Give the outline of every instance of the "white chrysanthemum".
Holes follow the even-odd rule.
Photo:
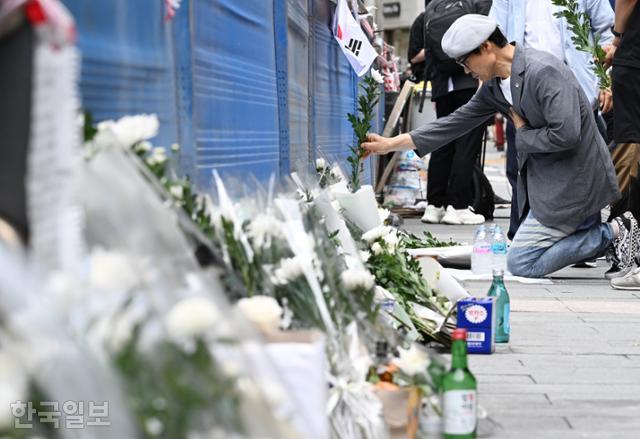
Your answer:
[[[369,243],[373,243],[379,239],[384,238],[390,233],[390,227],[382,225],[374,228],[368,231],[362,235],[362,238]]]
[[[296,256],[292,258],[286,258],[281,261],[279,267],[275,270],[274,275],[274,282],[280,285],[284,285],[303,276],[303,270],[301,262]]]
[[[358,269],[351,269],[344,271],[341,275],[341,281],[343,285],[346,289],[350,291],[354,291],[359,289],[370,290],[375,284],[375,277],[370,273],[366,270]]]
[[[13,356],[5,352],[0,352],[0,429],[4,430],[4,427],[13,427],[14,416],[12,414],[10,405],[18,401],[24,401],[27,396],[27,379],[24,368],[19,364]]]
[[[271,214],[258,214],[251,222],[248,227],[247,232],[249,237],[257,248],[261,248],[268,243],[270,238],[277,238],[282,236],[282,229],[283,223]]]
[[[138,142],[134,147],[134,151],[138,153],[142,153],[146,154],[147,153],[151,150],[152,146],[152,144],[148,141],[141,141],[143,142]]]
[[[180,301],[170,310],[166,317],[165,321],[168,332],[173,338],[183,338],[203,335],[214,328],[219,320],[219,312],[213,303],[208,299],[204,297],[191,297]]]
[[[366,263],[370,258],[371,257],[371,253],[368,251],[362,251],[360,252],[360,256],[362,260],[362,261]]]
[[[331,169],[331,174],[334,179],[339,180],[344,180],[344,175],[339,165],[335,164],[334,164]]]
[[[141,320],[135,317],[130,312],[126,312],[116,317],[112,316],[105,316],[94,321],[91,327],[89,338],[92,344],[96,343],[100,351],[104,349],[113,354],[121,352],[125,345],[131,338],[135,327]]]
[[[412,377],[421,374],[426,373],[427,369],[430,364],[430,360],[427,353],[419,348],[414,343],[409,350],[398,348],[400,357],[393,360],[393,363],[405,374]]]
[[[172,185],[170,188],[170,193],[174,198],[178,200],[182,200],[184,196],[184,190],[183,186],[179,185]]]
[[[396,231],[390,231],[390,233],[388,234],[383,238],[386,244],[389,251],[392,252],[396,249],[399,243],[399,238]]]
[[[390,215],[390,211],[388,209],[384,208],[378,208],[378,213],[381,221],[384,225],[384,222],[388,219]]]
[[[166,158],[166,152],[165,148],[160,146],[161,147],[154,147],[152,151],[152,155],[159,158]]]
[[[163,433],[164,429],[164,425],[160,419],[153,417],[146,420],[145,425],[145,430],[152,436],[159,436]]]
[[[378,243],[376,242],[372,244],[371,249],[372,253],[375,255],[379,255],[383,253],[384,251],[383,247]]]
[[[106,130],[110,130],[118,141],[125,147],[128,148],[141,141],[151,139],[157,135],[159,127],[159,121],[155,114],[146,115],[145,113],[140,115],[128,116],[123,117],[116,121],[110,120],[99,123],[97,127],[98,131]]]
[[[273,297],[259,295],[254,297],[240,299],[237,303],[237,307],[247,320],[264,329],[275,330],[279,329],[282,313],[282,309],[278,303]]]
[[[176,152],[178,152],[181,148],[179,144],[175,143],[174,142],[171,146],[171,151],[175,153]]]
[[[120,253],[108,251],[101,248],[96,248],[91,252],[89,279],[90,286],[103,290],[114,291],[126,291],[136,286],[139,282],[140,276],[135,269],[135,265],[132,260],[125,255]]]
[[[325,169],[327,166],[326,162],[324,158],[320,158],[316,159],[316,169],[319,170]]]
[[[384,79],[380,72],[377,70],[373,68],[371,70],[371,76],[377,83],[382,84],[384,83]]]
[[[165,163],[168,159],[166,152],[164,147],[154,147],[150,155],[146,158],[146,162],[151,166]]]

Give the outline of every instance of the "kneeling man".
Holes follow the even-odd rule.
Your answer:
[[[469,14],[458,19],[445,34],[442,42],[443,50],[473,75],[484,82],[472,100],[451,115],[428,124],[409,133],[390,138],[370,134],[363,146],[369,153],[382,154],[398,150],[417,149],[421,155],[428,154],[487,121],[498,111],[511,118],[517,128],[518,162],[519,169],[518,184],[519,212],[524,221],[513,240],[508,255],[508,268],[511,274],[528,277],[541,277],[565,267],[606,253],[618,271],[630,272],[640,245],[640,231],[634,217],[628,212],[609,223],[600,223],[600,209],[618,200],[620,194],[610,154],[598,130],[590,104],[576,78],[565,64],[548,53],[509,44],[493,19],[482,15]]]

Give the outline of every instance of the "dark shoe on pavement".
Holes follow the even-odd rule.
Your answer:
[[[615,264],[610,267],[610,269],[605,272],[604,277],[609,280],[622,277],[627,275],[633,268],[633,266],[630,266],[623,270],[616,264]]]
[[[640,268],[636,268],[625,276],[617,278],[611,280],[611,285],[614,289],[625,290],[640,290]]]
[[[640,249],[640,229],[636,220],[630,212],[625,212],[622,216],[614,218],[612,221],[617,223],[619,230],[619,236],[612,242],[612,246],[607,253],[607,258],[612,264],[612,269],[617,266],[618,270],[626,274],[630,271],[634,264],[635,259]]]
[[[575,268],[597,268],[597,260],[593,259],[592,260],[588,260],[577,263],[572,266]]]

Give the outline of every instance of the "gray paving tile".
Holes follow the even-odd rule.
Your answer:
[[[479,437],[518,439],[640,438],[640,325],[640,292],[624,292],[613,290],[602,276],[607,266],[600,260],[597,269],[568,268],[552,274],[552,285],[526,285],[514,282],[507,283],[512,302],[512,336],[509,345],[498,345],[496,354],[488,356],[470,356],[469,363],[478,380],[480,402],[500,428],[484,420]],[[406,224],[413,230],[429,230],[439,237],[471,242],[475,227],[425,226],[415,220]],[[469,291],[482,294],[489,288],[490,281],[464,282]],[[507,220],[499,219],[503,226]]]

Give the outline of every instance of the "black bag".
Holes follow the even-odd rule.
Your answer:
[[[476,214],[480,214],[484,216],[486,220],[490,220],[494,218],[495,203],[494,196],[494,192],[491,185],[482,168],[479,164],[475,164],[473,170],[472,176],[474,189],[474,198],[472,206],[473,210]]]
[[[490,182],[484,173],[484,168],[486,152],[486,145],[487,141],[485,132],[483,143],[482,154],[474,165],[472,173],[472,177],[474,192],[474,197],[472,206],[473,210],[476,214],[480,214],[484,216],[486,220],[490,220],[494,218],[495,202],[495,195]]]
[[[460,68],[443,50],[441,44],[444,35],[454,21],[466,14],[476,13],[476,8],[473,0],[433,0],[426,6],[425,15],[425,49],[430,51],[438,71],[446,73],[459,73]]]

